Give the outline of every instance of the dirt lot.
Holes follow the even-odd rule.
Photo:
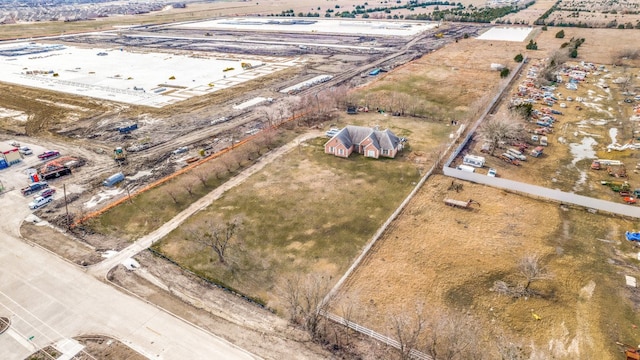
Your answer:
[[[493,330],[502,329],[547,358],[583,355],[589,358],[616,359],[615,340],[634,343],[639,335],[633,324],[640,319],[633,309],[638,308],[628,298],[636,296],[636,290],[624,287],[624,274],[638,276],[640,272],[634,260],[638,249],[625,240],[623,231],[634,228],[633,222],[595,215],[579,210],[561,208],[557,206],[465,182],[461,191],[448,190],[453,180],[435,175],[423,188],[397,221],[374,248],[364,263],[341,290],[341,301],[356,301],[359,306],[354,321],[384,334],[392,335],[389,319],[392,314],[410,314],[418,303],[428,304],[429,308],[445,309],[472,314],[486,331],[486,337]],[[489,291],[497,279],[515,283],[522,281],[517,270],[517,260],[527,253],[539,253],[553,275],[553,279],[540,281],[533,285],[540,296],[514,299]],[[444,206],[443,198],[473,199],[481,203],[471,211]],[[543,319],[536,321],[532,316],[532,311]],[[334,308],[340,312],[340,303]]]

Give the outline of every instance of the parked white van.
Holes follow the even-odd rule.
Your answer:
[[[510,148],[510,149],[507,150],[507,153],[511,155],[515,158],[522,161],[526,161],[526,157],[523,153],[518,150]]]
[[[463,164],[478,168],[482,168],[484,166],[485,162],[485,157],[473,155],[465,155],[463,158]]]
[[[548,140],[547,136],[541,136],[540,139],[540,145],[547,146],[548,146]]]
[[[471,166],[467,165],[461,165],[457,166],[457,169],[466,172],[471,172],[471,173],[475,172],[475,168]]]

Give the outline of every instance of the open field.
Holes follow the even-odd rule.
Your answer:
[[[243,293],[263,300],[272,308],[283,310],[279,292],[284,280],[296,274],[321,273],[334,279],[343,272],[380,225],[420,179],[413,151],[423,154],[431,152],[448,137],[448,128],[443,124],[397,118],[390,121],[392,131],[408,138],[411,149],[395,159],[373,160],[354,155],[346,160],[324,154],[323,145],[327,139],[323,137],[311,140],[274,162],[239,186],[228,192],[205,210],[195,215],[159,243],[156,249],[197,273],[225,284]],[[221,264],[213,253],[197,244],[194,231],[210,222],[210,226],[220,226],[235,219],[239,219],[238,239],[230,245],[228,264]],[[428,147],[423,134],[430,134],[431,142]],[[417,139],[415,147],[411,144],[413,138]]]
[[[624,275],[640,276],[635,259],[637,248],[624,239],[624,230],[635,228],[633,222],[605,217],[538,201],[465,182],[461,192],[448,190],[453,180],[435,175],[423,188],[374,248],[366,261],[349,279],[338,298],[342,300],[333,308],[338,315],[348,302],[355,302],[357,312],[351,315],[352,320],[386,335],[394,334],[389,322],[391,314],[414,314],[417,304],[422,303],[432,309],[449,310],[471,314],[488,337],[493,330],[503,330],[512,337],[535,349],[543,358],[573,356],[603,359],[616,359],[615,340],[633,343],[638,335],[634,325],[639,319],[635,309],[639,306],[628,299],[635,298],[636,289],[624,288]],[[517,261],[527,252],[543,255],[544,263],[554,275],[552,279],[538,281],[533,286],[540,296],[515,299],[489,291],[495,281],[521,282],[517,269]],[[445,206],[443,198],[473,199],[481,203],[472,210],[463,210]],[[541,315],[542,320],[536,322],[531,312]],[[491,353],[496,350],[489,347],[485,350]]]
[[[557,2],[553,0],[538,0],[532,5],[516,13],[509,14],[499,19],[501,23],[523,24],[528,25],[533,25],[535,21]]]
[[[491,69],[491,63],[499,63],[514,68],[513,58],[524,45],[519,42],[497,41],[486,41],[468,38],[461,40],[434,53],[407,64],[387,74],[380,80],[365,87],[353,95],[358,103],[376,108],[384,109],[388,112],[402,112],[444,121],[457,120],[475,120],[479,110],[488,103],[501,83],[499,72]]]

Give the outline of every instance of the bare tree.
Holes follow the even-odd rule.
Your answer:
[[[491,144],[491,156],[502,141],[517,140],[523,138],[525,131],[523,126],[504,117],[493,117],[487,121],[478,129],[478,133],[483,139]]]
[[[237,240],[237,232],[240,226],[240,221],[237,219],[221,224],[216,224],[211,221],[205,221],[203,226],[192,227],[189,231],[188,239],[197,243],[209,249],[218,256],[218,259],[221,264],[226,264],[226,252],[233,241]]]
[[[193,192],[196,184],[196,178],[189,176],[190,177],[185,177],[181,182],[181,184],[190,196],[193,196]]]
[[[542,260],[540,255],[536,254],[527,254],[521,258],[518,264],[518,268],[520,273],[525,279],[525,285],[523,286],[523,290],[526,294],[530,292],[530,285],[534,282],[539,280],[548,279],[552,277],[545,266],[542,264]]]
[[[350,103],[354,100],[353,96],[349,94],[349,87],[346,85],[342,85],[330,88],[325,92],[327,96],[327,101],[330,106],[334,108],[344,108]]]
[[[197,170],[193,172],[194,176],[199,180],[202,185],[206,187],[208,181],[210,176],[210,172],[205,169],[201,168],[198,168]]]
[[[178,202],[178,190],[179,190],[175,183],[170,182],[164,187],[164,191],[168,194],[175,204],[179,203]]]
[[[330,279],[328,275],[313,273],[304,278],[297,274],[285,280],[283,295],[287,304],[290,321],[295,324],[301,325],[310,335],[314,340],[318,340],[324,337],[324,328],[320,327],[324,319],[323,313],[330,307],[331,299],[324,299],[330,289]]]
[[[412,97],[408,94],[404,93],[394,92],[393,94],[394,98],[395,110],[394,112],[399,114],[400,116],[404,116],[406,111],[409,109],[413,101]]]
[[[344,319],[344,323],[342,324],[344,327],[344,334],[346,346],[350,346],[352,330],[349,326],[354,321],[358,314],[359,304],[358,295],[351,295],[351,296],[344,298],[340,300],[338,308],[340,312],[340,316]],[[336,343],[340,346],[340,341],[336,335]]]
[[[263,116],[267,121],[270,128],[276,124],[277,114],[274,108],[270,106],[261,106],[257,108],[256,107],[255,112],[263,115]]]
[[[219,179],[223,174],[227,172],[227,169],[224,163],[216,161],[211,165],[210,170],[211,174],[217,179]]]
[[[525,254],[518,262],[518,272],[524,279],[524,284],[513,285],[501,280],[495,281],[492,290],[500,294],[516,297],[529,296],[536,295],[536,292],[531,290],[530,287],[535,281],[552,278],[552,274],[549,273],[547,269],[542,263],[541,255],[536,254]]]
[[[482,344],[480,327],[475,319],[458,312],[453,312],[442,310],[437,310],[431,312],[426,324],[426,329],[424,333],[424,352],[435,360],[478,359],[483,358],[483,344]]]
[[[392,314],[389,319],[390,326],[393,330],[395,337],[399,344],[398,352],[401,360],[406,360],[411,359],[411,351],[417,349],[420,338],[422,336],[425,329],[425,319],[424,319],[422,306],[419,304],[416,308],[414,314],[403,312],[396,314]]]
[[[231,152],[227,152],[219,158],[219,162],[224,166],[227,171],[227,172],[231,172],[234,168],[235,164],[237,163],[234,157],[236,155]]]
[[[256,141],[259,145],[261,147],[266,147],[267,149],[271,149],[274,147],[276,131],[271,129],[264,129],[256,139]]]

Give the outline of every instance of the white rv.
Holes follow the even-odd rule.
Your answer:
[[[482,168],[484,166],[485,162],[485,158],[481,156],[469,155],[465,155],[463,158],[463,165],[466,165],[478,168]]]

